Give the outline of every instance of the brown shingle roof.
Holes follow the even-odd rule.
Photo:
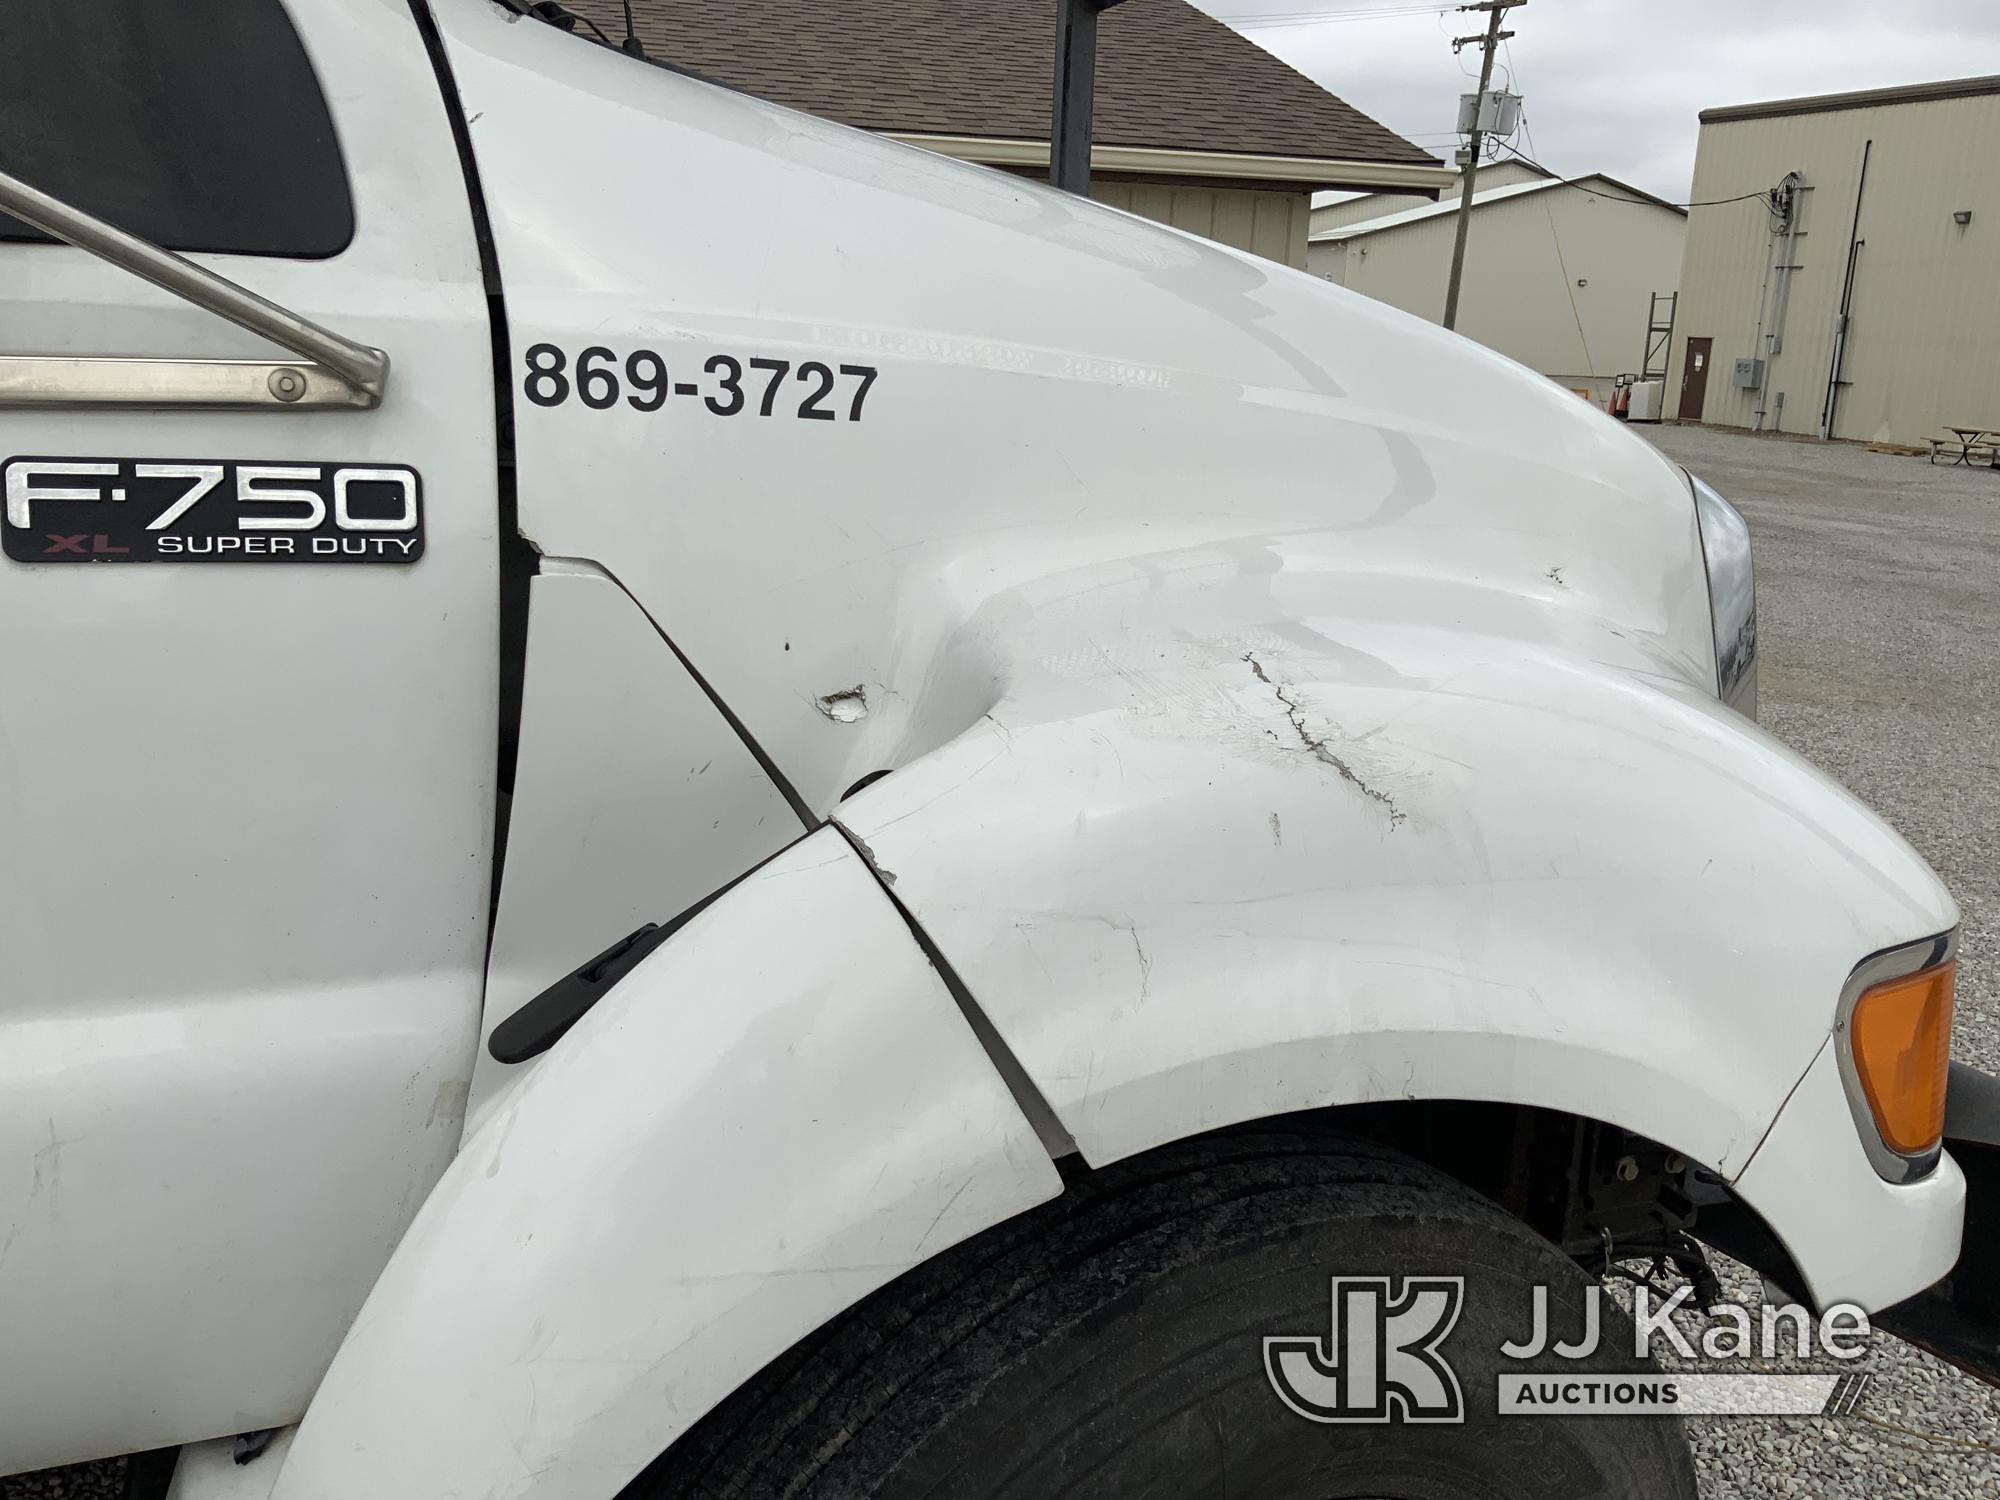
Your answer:
[[[877,131],[1047,140],[1056,17],[1055,0],[632,0],[638,33],[652,56],[791,107]],[[1096,144],[1430,165],[1437,160],[1329,93],[1272,55],[1182,0],[1126,0],[1105,13],[1100,23],[1094,138]],[[565,0],[570,9],[595,21],[615,40],[623,35],[621,0]]]

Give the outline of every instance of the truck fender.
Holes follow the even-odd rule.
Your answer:
[[[1636,1131],[1737,1180],[1828,1040],[1845,979],[1867,954],[1949,929],[1958,919],[1949,895],[1901,838],[1832,781],[1699,689],[1527,643],[1341,619],[1190,641],[1120,639],[1109,629],[1065,651],[1047,637],[1012,655],[992,713],[952,743],[869,786],[836,813],[929,936],[1092,1166],[1253,1118],[1394,1098],[1478,1100],[1555,1108]],[[1945,1274],[1955,1253],[1962,1180],[1947,1161],[1930,1185],[1891,1189],[1872,1173],[1845,1105],[1821,1129],[1774,1132],[1757,1164],[1774,1222],[1818,1297],[1882,1306]],[[1812,1183],[1855,1188],[1848,1202],[1809,1198]]]
[[[322,1500],[363,1495],[602,1498],[614,1493],[732,1388],[816,1327],[918,1262],[1061,1191],[1059,1173],[895,905],[837,829],[824,828],[783,851],[701,912],[594,1007],[468,1140],[423,1207],[360,1312],[303,1421],[274,1492],[276,1500]]]

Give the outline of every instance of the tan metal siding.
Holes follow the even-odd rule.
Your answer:
[[[1459,332],[1564,383],[1602,393],[1613,375],[1639,368],[1649,293],[1672,291],[1679,269],[1685,220],[1668,208],[1628,200],[1621,194],[1570,185],[1475,206],[1460,308]],[[1318,242],[1309,247],[1309,270],[1433,321],[1440,321],[1457,216],[1443,214],[1344,242]]]
[[[2000,423],[2000,173],[2000,96],[1989,95],[1704,124],[1699,140],[1692,198],[1720,199],[1773,187],[1792,169],[1805,178],[1796,260],[1781,346],[1768,360],[1761,426],[1817,434],[1825,401],[1863,146],[1872,139],[1862,210],[1850,325],[1834,437],[1915,442],[1936,434],[1943,423]],[[1771,252],[1767,211],[1755,200],[1692,209],[1668,388],[1668,414],[1676,414],[1688,336],[1714,337],[1714,363],[1702,417],[1711,423],[1759,426],[1759,393],[1736,391],[1730,381],[1734,360],[1757,355],[1759,301]],[[1971,210],[1968,226],[1953,223],[1954,210]]]
[[[1310,211],[1310,195],[1304,192],[1212,187],[1171,186],[1093,181],[1090,195],[1098,201],[1301,269],[1306,266],[1306,237]]]

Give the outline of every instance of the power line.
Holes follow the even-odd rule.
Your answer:
[[[1282,29],[1331,23],[1388,19],[1406,16],[1446,14],[1456,6],[1433,4],[1379,5],[1351,9],[1218,15],[1213,17],[1239,30],[1258,29]]]
[[[1760,191],[1728,198],[1669,204],[1669,206],[1684,209],[1701,206],[1713,206],[1749,200],[1753,198],[1768,199],[1769,191]],[[1562,185],[1573,185],[1586,179],[1579,178],[1564,178],[1507,142],[1504,148],[1529,165],[1558,179]],[[1619,201],[1644,204],[1664,203],[1668,200],[1622,198],[1607,192],[1599,195]],[[1502,46],[1511,86],[1513,77],[1513,67],[1510,46],[1503,42]],[[1526,132],[1529,146],[1533,147],[1532,132],[1527,127],[1525,108],[1521,112],[1522,129]]]
[[[1368,18],[1378,14],[1425,13],[1450,9],[1442,0],[1372,0],[1372,2],[1348,6],[1321,6],[1294,10],[1217,13],[1216,18],[1232,22],[1255,23],[1278,21],[1308,21]]]
[[[1594,380],[1597,374],[1593,357],[1590,352],[1586,333],[1574,293],[1575,288],[1567,268],[1566,257],[1562,247],[1551,194],[1542,193],[1543,206],[1567,300],[1571,310],[1588,376]],[[1534,145],[1531,126],[1524,105],[1519,107],[1518,132],[1525,136],[1530,148]],[[1511,87],[1515,78],[1510,46],[1503,40],[1502,47]],[[1511,140],[1496,143],[1509,150],[1514,150]]]
[[[1594,360],[1589,350],[1587,337],[1574,294],[1574,287],[1569,274],[1556,223],[1551,195],[1544,192],[1542,196],[1552,242],[1557,255],[1560,274],[1578,334],[1588,376],[1594,380],[1596,376]],[[1520,129],[1532,147],[1532,130],[1523,107],[1520,112]],[[1512,71],[1510,55],[1510,76]]]
[[[1769,202],[1769,190],[1762,190],[1720,199],[1680,202],[1650,197],[1624,197],[1592,187],[1589,191],[1610,199],[1647,206],[1665,206],[1682,209],[1706,206],[1715,206],[1755,199]],[[1595,179],[1602,180],[1601,174],[1588,174],[1578,177],[1566,177],[1536,160],[1527,153],[1509,143],[1504,148],[1513,156],[1556,180],[1554,185],[1577,185]]]

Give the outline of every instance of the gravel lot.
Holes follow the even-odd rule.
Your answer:
[[[1759,573],[1762,722],[1881,811],[1938,869],[1964,908],[1956,1045],[1958,1056],[2000,1072],[2000,860],[2000,576],[2000,472],[1939,467],[1855,448],[1665,426],[1648,432],[1661,449],[1710,481],[1741,508],[1752,526]],[[1691,1422],[1706,1500],[1791,1494],[1837,1500],[1884,1497],[2000,1497],[2000,1394],[1885,1336],[1856,1366],[1876,1377],[1855,1414],[1841,1419],[1708,1419]],[[74,1500],[119,1494],[123,1464],[112,1463],[0,1480],[0,1500]],[[1753,1299],[1757,1280],[1737,1266],[1722,1268],[1732,1298]]]
[[[2000,865],[1994,857],[2000,838],[2000,472],[1929,466],[1923,459],[1700,428],[1644,428],[1662,450],[1716,486],[1743,511],[1751,527],[1758,571],[1761,721],[1882,813],[1939,870],[1963,909],[1955,1054],[2000,1072]],[[1705,1498],[1723,1500],[1779,1494],[1821,1497],[2000,1496],[2000,1393],[1884,1335],[1855,1367],[1876,1376],[1855,1415],[1841,1420],[1731,1418],[1692,1422]],[[1733,1296],[1753,1294],[1755,1278],[1726,1274]]]

